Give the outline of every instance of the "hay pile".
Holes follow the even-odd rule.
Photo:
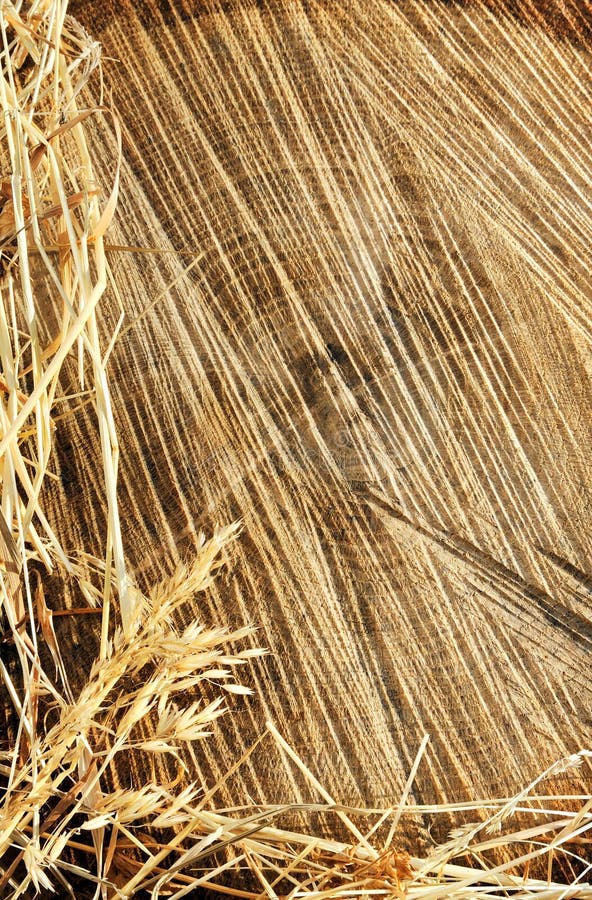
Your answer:
[[[196,756],[197,742],[207,739],[234,696],[250,692],[237,678],[240,667],[262,655],[247,626],[230,631],[192,616],[193,597],[208,588],[239,530],[235,524],[198,539],[193,561],[143,591],[129,575],[117,495],[119,447],[108,377],[109,364],[124,323],[124,309],[109,333],[101,305],[119,298],[107,254],[133,248],[106,243],[118,199],[121,158],[120,125],[101,84],[101,49],[69,15],[61,0],[40,0],[23,7],[4,2],[0,14],[2,42],[2,271],[0,314],[2,416],[1,599],[3,629],[0,661],[7,736],[1,759],[0,897],[55,891],[64,896],[131,897],[196,896],[206,887],[241,897],[327,897],[386,896],[427,898],[501,896],[556,898],[591,896],[586,855],[592,796],[544,795],[544,782],[588,764],[586,752],[566,756],[516,796],[476,802],[417,804],[410,797],[428,743],[422,740],[397,803],[380,810],[349,808],[331,795],[271,722],[258,740],[225,761],[224,775],[201,782],[203,764]],[[105,527],[102,557],[83,546],[64,546],[45,504],[54,474],[55,435],[69,419],[90,408],[96,424],[96,467],[102,474]],[[319,798],[318,804],[229,806],[218,801],[228,781],[243,765],[262,766],[271,746],[280,751],[286,767]],[[471,820],[426,857],[401,850],[397,838],[408,820],[451,815]],[[57,638],[56,622],[64,618],[96,625],[96,653],[81,683],[73,649]],[[540,251],[534,260],[560,286],[553,298],[579,329],[586,329],[586,316],[565,287],[565,270]],[[478,186],[506,224],[509,216],[494,172]],[[310,824],[319,811],[328,815],[340,840],[315,832]],[[129,760],[141,757],[145,779],[122,787],[122,773],[139,771]],[[95,143],[112,148],[112,165],[95,169]],[[62,597],[46,589],[56,571],[68,586]],[[583,241],[578,222],[564,233],[571,247]],[[164,755],[176,774],[167,781],[157,776]],[[304,814],[309,827],[287,827],[296,811]],[[424,166],[436,165],[426,134]],[[364,269],[345,252],[344,268]],[[445,235],[446,220],[429,225]],[[554,880],[561,869],[570,882]]]

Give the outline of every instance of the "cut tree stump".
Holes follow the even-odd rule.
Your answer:
[[[346,805],[387,806],[397,802],[422,739],[431,736],[411,793],[417,804],[512,795],[557,758],[591,744],[591,399],[591,44],[585,4],[523,4],[292,0],[204,3],[76,2],[70,10],[103,45],[107,78],[125,135],[121,201],[111,243],[183,251],[177,254],[111,251],[110,257],[127,320],[112,357],[111,378],[122,450],[120,493],[127,551],[139,583],[148,584],[190,553],[198,531],[241,518],[245,529],[225,573],[191,613],[210,624],[257,624],[257,641],[272,651],[251,668],[255,698],[238,701],[214,740],[195,748],[202,780],[209,785],[256,739],[269,717],[333,797]],[[269,744],[238,771],[219,795],[219,803],[275,803],[318,799]],[[89,508],[88,441],[96,429],[91,408],[56,429],[61,479],[51,503]],[[66,546],[90,545],[104,532],[97,479],[96,522],[69,517],[60,523]],[[581,793],[589,774],[580,770],[547,787]],[[114,152],[105,137],[105,166]],[[112,321],[120,314],[113,294]]]

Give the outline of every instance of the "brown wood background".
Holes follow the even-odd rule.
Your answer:
[[[559,756],[591,743],[590,681],[591,359],[589,253],[591,96],[587,6],[376,1],[75,3],[71,10],[104,46],[106,78],[124,130],[123,184],[113,242],[198,252],[199,263],[166,292],[192,257],[111,253],[116,282],[130,323],[164,290],[164,297],[121,337],[111,370],[122,447],[121,500],[129,560],[143,585],[189,553],[197,530],[242,517],[246,528],[225,574],[192,612],[209,623],[258,624],[258,640],[272,651],[248,676],[258,696],[237,703],[215,739],[197,748],[201,779],[210,784],[260,732],[269,716],[330,792],[344,804],[387,805],[396,802],[423,736],[431,738],[412,793],[418,804],[513,793]],[[91,464],[94,418],[90,410],[61,425],[56,436],[61,484],[52,501],[68,547],[102,534],[100,473]],[[314,796],[290,773],[268,741],[222,792],[220,803],[278,802]],[[572,791],[585,789],[586,771],[557,785]],[[119,315],[114,294],[106,307],[106,330]],[[107,172],[113,147],[98,134]],[[93,653],[92,640],[75,655],[77,665]]]

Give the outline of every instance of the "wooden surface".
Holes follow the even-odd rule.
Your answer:
[[[541,18],[516,4],[512,16],[475,4],[351,2],[122,3],[76,3],[71,9],[104,46],[106,75],[125,132],[122,195],[113,242],[196,252],[198,264],[167,291],[193,256],[110,254],[128,324],[148,310],[118,341],[111,369],[122,447],[121,500],[129,559],[141,584],[170,570],[176,558],[189,554],[196,530],[242,518],[246,529],[226,572],[193,613],[209,623],[255,623],[270,653],[248,676],[258,696],[238,703],[215,740],[198,747],[200,776],[208,784],[231,764],[271,718],[329,791],[347,804],[388,805],[397,801],[424,733],[431,738],[412,793],[418,803],[510,794],[559,756],[591,743],[590,684],[591,350],[589,277],[591,133],[590,59],[581,5]],[[57,429],[60,477],[52,503],[68,546],[77,546],[104,528],[84,511],[101,485],[89,462],[94,426],[90,408]],[[268,741],[228,784],[220,802],[274,802],[315,797],[284,766]],[[558,785],[581,791],[586,772]],[[114,295],[105,328],[119,315]],[[104,141],[105,168],[113,147]]]

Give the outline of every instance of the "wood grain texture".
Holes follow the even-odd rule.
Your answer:
[[[590,565],[592,504],[590,399],[591,62],[583,6],[558,5],[553,16],[517,2],[510,11],[489,5],[354,0],[342,4],[285,0],[202,4],[123,1],[116,4],[76,3],[71,9],[104,45],[108,78],[125,135],[122,198],[113,242],[196,251],[200,262],[167,293],[191,258],[112,253],[113,269],[130,323],[163,291],[165,296],[123,335],[113,355],[112,374],[122,446],[121,500],[129,557],[142,583],[169,571],[175,559],[190,552],[197,529],[242,518],[246,527],[230,568],[193,614],[214,623],[255,623],[272,655],[253,666],[251,680],[259,695],[228,716],[217,739],[199,748],[200,777],[209,784],[255,738],[269,715],[328,790],[346,804],[387,805],[396,802],[425,732],[432,736],[412,794],[418,803],[513,793],[556,758],[592,740]],[[58,428],[61,486],[51,500],[67,545],[76,546],[105,530],[88,453],[96,430],[90,408]],[[268,744],[230,780],[222,802],[274,802],[313,797]],[[584,773],[559,786],[580,791]],[[76,516],[91,501],[97,520]]]

